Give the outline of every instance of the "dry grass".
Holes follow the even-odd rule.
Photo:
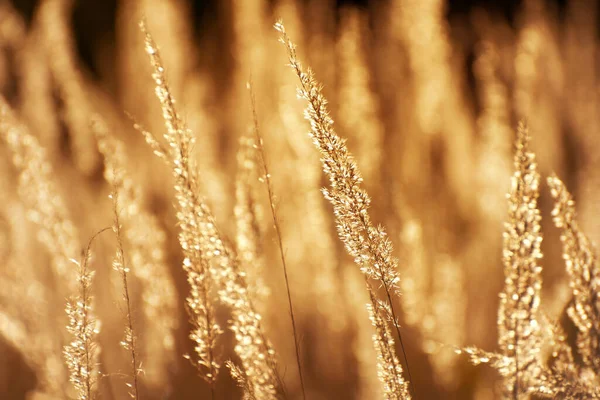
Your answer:
[[[0,397],[4,399],[307,399],[593,399],[600,398],[600,271],[594,242],[600,238],[597,222],[599,142],[597,138],[597,5],[592,0],[570,1],[562,18],[542,0],[526,0],[511,23],[493,12],[474,8],[469,18],[446,17],[444,0],[372,2],[365,9],[335,5],[333,1],[251,0],[214,3],[218,25],[206,24],[196,36],[186,1],[135,0],[118,5],[114,41],[97,40],[89,65],[79,53],[83,45],[70,22],[81,10],[70,0],[41,0],[29,21],[8,2],[0,4],[0,321]]]

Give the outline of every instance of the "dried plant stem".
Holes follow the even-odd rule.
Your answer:
[[[541,246],[542,241],[540,212],[538,206],[540,177],[535,155],[530,149],[530,137],[525,123],[521,122],[518,127],[513,174],[508,199],[509,210],[503,238],[503,259],[505,279],[504,289],[501,293],[498,313],[499,353],[490,353],[471,347],[457,351],[466,353],[475,365],[487,363],[499,371],[503,378],[503,397],[516,400],[533,395],[539,395],[545,398],[578,399],[585,398],[598,398],[594,376],[580,373],[579,366],[575,363],[569,346],[559,328],[553,328],[540,309],[541,276],[542,268],[539,261],[542,257]],[[556,203],[552,214],[556,225],[563,230],[562,235],[564,257],[571,277],[574,291],[574,304],[567,307],[567,313],[571,318],[573,312],[582,312],[585,330],[591,329],[595,317],[587,313],[586,305],[577,302],[587,298],[586,283],[593,284],[591,271],[580,271],[594,260],[588,241],[577,244],[575,234],[578,238],[585,239],[575,224],[575,213],[573,200],[557,177],[553,176],[547,180]],[[552,349],[549,366],[541,350],[548,342]],[[578,348],[580,352],[582,343],[578,337]],[[579,280],[579,271],[585,282]]]
[[[410,385],[414,396],[416,397],[416,391],[415,391],[409,366],[407,356],[399,328],[399,324],[398,319],[395,312],[393,302],[391,297],[389,288],[384,286],[387,297],[388,302],[390,306],[391,316],[399,341],[404,359],[406,363],[408,376]]]
[[[563,245],[563,256],[570,279],[570,284],[573,295],[572,303],[567,307],[567,314],[577,329],[577,350],[582,360],[584,366],[594,371],[597,376],[600,371],[600,361],[597,357],[600,353],[600,312],[598,300],[600,291],[599,283],[600,272],[596,250],[589,238],[582,231],[576,219],[575,201],[563,183],[555,174],[547,179],[555,204],[552,214],[554,222],[557,228],[561,229],[561,241]]]
[[[125,207],[120,209],[119,217],[122,222],[123,247],[127,248],[129,266],[137,284],[137,290],[140,294],[139,310],[143,313],[145,322],[143,335],[136,340],[138,354],[153,354],[144,360],[144,381],[154,388],[165,388],[168,384],[168,375],[165,369],[174,363],[175,345],[174,333],[178,325],[176,289],[170,274],[165,249],[167,235],[158,218],[144,205],[142,187],[133,177],[124,143],[116,137],[109,134],[107,126],[100,116],[95,116],[92,122],[92,129],[96,137],[98,147],[104,158],[105,169],[104,176],[108,184],[116,188],[119,200]]]
[[[327,101],[322,93],[320,84],[316,81],[310,68],[305,72],[297,56],[294,43],[289,39],[282,23],[278,22],[274,26],[280,33],[280,40],[284,45],[288,53],[289,65],[295,72],[300,82],[298,93],[307,103],[305,118],[310,122],[311,128],[310,134],[322,157],[323,170],[330,180],[331,188],[323,189],[324,197],[333,204],[338,234],[350,255],[352,255],[367,279],[378,283],[386,292],[385,310],[394,326],[400,342],[408,371],[409,366],[393,304],[392,293],[398,298],[397,287],[399,280],[397,269],[399,263],[392,255],[392,246],[383,227],[373,227],[368,211],[371,200],[367,193],[360,185],[363,180],[358,168],[343,139],[338,136],[333,128],[333,122],[327,109]],[[409,393],[398,393],[399,396],[409,397]],[[410,385],[414,394],[414,387],[411,380]]]
[[[245,273],[240,267],[236,254],[229,248],[217,225],[211,210],[200,194],[200,183],[190,151],[195,137],[178,115],[173,97],[167,84],[164,70],[158,49],[142,21],[140,25],[146,37],[146,49],[154,69],[153,77],[156,84],[156,93],[161,103],[167,131],[164,136],[169,145],[169,153],[165,152],[152,135],[144,131],[146,139],[160,157],[170,161],[176,181],[175,189],[178,208],[177,215],[181,229],[180,243],[185,255],[184,265],[192,291],[188,299],[188,308],[195,328],[190,337],[196,342],[197,365],[203,377],[211,387],[211,396],[215,396],[214,385],[220,366],[215,349],[216,339],[223,332],[215,320],[212,300],[209,295],[212,290],[218,295],[218,301],[232,309],[232,316],[228,327],[233,331],[238,342],[235,351],[240,358],[253,395],[262,400],[275,399],[280,386],[273,348],[267,339],[261,324],[261,316],[256,311],[249,297]]]
[[[370,301],[367,307],[375,332],[372,339],[375,348],[378,354],[378,361],[377,366],[379,378],[386,389],[384,393],[386,400],[401,400],[408,399],[407,384],[402,376],[402,369],[394,348],[392,334],[386,321],[387,317],[385,308],[388,306],[380,303],[376,298],[373,289],[367,279],[365,279]]]
[[[539,379],[539,367],[542,363],[540,352],[541,342],[539,312],[540,294],[542,282],[539,261],[542,257],[541,248],[542,236],[540,232],[540,215],[537,205],[540,177],[534,155],[529,149],[530,136],[524,123],[519,123],[518,136],[514,161],[515,171],[513,175],[511,189],[508,196],[509,212],[504,234],[503,259],[505,278],[505,285],[502,293],[498,316],[499,342],[502,354],[511,358],[515,369],[505,376],[505,393],[510,393],[517,400],[522,388],[528,391],[535,381]]]
[[[121,227],[118,205],[118,188],[115,186],[111,195],[113,207],[114,221],[113,228],[117,241],[117,251],[113,263],[113,267],[121,276],[123,287],[123,294],[126,307],[126,327],[125,338],[121,343],[122,347],[130,352],[133,384],[128,384],[132,391],[130,395],[134,400],[139,400],[138,389],[138,365],[136,347],[137,342],[134,329],[131,303],[128,279],[128,274],[130,270],[126,263],[123,246],[123,242],[122,225]]]
[[[146,140],[152,147],[155,154],[169,163],[175,178],[175,192],[177,203],[177,218],[180,226],[179,241],[184,254],[183,268],[191,288],[190,294],[187,299],[188,311],[193,328],[190,337],[195,343],[195,352],[198,358],[193,361],[201,376],[209,384],[214,397],[214,385],[221,365],[215,356],[215,349],[218,337],[222,334],[222,329],[215,319],[214,304],[209,294],[212,286],[218,289],[219,283],[214,278],[222,279],[219,266],[214,268],[209,264],[209,255],[222,250],[213,242],[218,238],[213,221],[208,218],[209,210],[199,195],[199,182],[189,153],[195,139],[176,111],[175,104],[168,85],[163,64],[157,46],[146,27],[145,21],[141,21],[139,25],[145,39],[145,49],[150,59],[153,70],[152,76],[156,84],[155,91],[161,105],[166,128],[165,138],[169,144],[169,149],[164,149],[150,133],[142,130]]]
[[[248,82],[248,87],[250,95],[251,104],[254,127],[254,131],[256,138],[256,144],[258,151],[261,164],[264,171],[264,180],[266,184],[270,208],[281,259],[286,287],[286,292],[294,340],[296,359],[303,399],[306,399],[304,380],[302,370],[300,353],[298,336],[288,275],[287,265],[285,259],[281,229],[275,205],[275,197],[264,151],[262,138],[260,134],[254,94],[252,88],[252,84]]]
[[[68,330],[73,336],[72,342],[64,348],[64,352],[67,365],[70,371],[70,381],[75,388],[79,400],[90,400],[95,398],[95,387],[98,373],[96,364],[97,352],[97,345],[96,336],[98,332],[96,321],[92,314],[92,310],[90,290],[93,274],[88,269],[88,265],[91,255],[91,246],[96,237],[111,228],[104,228],[92,236],[84,253],[82,262],[76,262],[79,268],[78,274],[79,292],[77,296],[67,304],[66,310],[69,320]]]
[[[132,370],[133,380],[133,391],[132,397],[137,400],[139,398],[138,394],[137,361],[137,357],[135,349],[135,340],[133,324],[131,312],[131,303],[129,293],[127,278],[127,274],[123,272],[123,284],[125,300],[127,305],[127,315],[128,329],[131,336],[128,341],[129,341],[130,350],[131,356]]]

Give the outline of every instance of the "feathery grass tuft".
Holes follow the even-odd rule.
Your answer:
[[[563,245],[563,256],[570,279],[570,284],[573,294],[573,300],[567,310],[567,314],[577,328],[577,350],[583,361],[584,366],[596,374],[600,373],[600,331],[599,286],[600,272],[595,249],[587,237],[580,229],[576,220],[575,202],[563,183],[559,178],[554,175],[547,178],[555,204],[552,214],[554,223],[561,231],[561,241]]]
[[[257,400],[275,398],[281,386],[274,355],[274,351],[262,327],[261,318],[248,295],[248,286],[242,269],[233,250],[227,245],[207,204],[199,195],[200,185],[189,153],[194,138],[178,115],[166,81],[158,50],[142,21],[140,26],[146,37],[146,48],[155,71],[153,76],[157,85],[156,92],[162,106],[167,131],[165,138],[171,149],[170,154],[158,151],[171,159],[176,180],[175,190],[178,203],[178,218],[181,229],[180,242],[186,256],[184,264],[193,293],[188,299],[188,308],[196,314],[191,320],[197,326],[192,335],[199,358],[196,364],[208,369],[202,376],[213,387],[220,364],[215,358],[215,338],[223,331],[214,321],[214,311],[209,299],[211,287],[215,290],[219,301],[232,309],[232,318],[229,323],[238,343],[234,349],[241,360],[248,384]],[[152,139],[148,141],[157,153],[158,140]]]
[[[357,167],[343,140],[334,132],[333,123],[326,106],[327,102],[321,92],[321,86],[316,82],[310,68],[305,72],[296,55],[295,45],[288,37],[282,22],[277,22],[274,27],[280,32],[280,40],[286,48],[291,66],[300,80],[299,96],[307,101],[305,116],[311,125],[311,136],[322,157],[323,169],[331,184],[331,189],[323,189],[323,194],[333,205],[339,237],[345,245],[347,250],[368,280],[381,285],[385,293],[384,306],[379,307],[372,303],[374,311],[381,310],[387,313],[386,319],[390,321],[396,330],[406,363],[410,382],[410,372],[397,318],[394,308],[394,301],[399,295],[397,286],[399,281],[397,270],[397,261],[392,255],[392,246],[383,227],[375,227],[370,220],[368,209],[371,201],[367,193],[360,186],[362,179]],[[395,371],[400,370],[392,365],[385,368]],[[408,394],[396,393],[396,395],[408,398]],[[390,347],[393,343],[388,339],[385,344]],[[382,361],[389,360],[385,357]]]
[[[183,264],[191,290],[187,300],[188,311],[193,328],[190,337],[195,343],[196,358],[194,362],[204,380],[211,385],[214,394],[214,385],[221,365],[216,347],[217,340],[223,331],[215,318],[214,300],[210,292],[212,286],[215,286],[208,259],[209,255],[220,252],[210,241],[204,240],[208,235],[214,237],[215,226],[206,220],[206,204],[198,198],[199,186],[190,157],[190,151],[193,144],[193,137],[179,116],[175,108],[175,104],[168,87],[164,69],[158,49],[143,20],[139,24],[145,39],[145,50],[149,57],[154,71],[152,75],[156,85],[155,91],[161,105],[166,128],[165,138],[170,146],[168,152],[162,149],[160,142],[149,133],[144,131],[146,139],[155,152],[170,163],[176,182],[175,186],[177,217],[180,229],[179,240],[185,257]]]
[[[99,348],[97,338],[99,331],[99,324],[94,315],[91,292],[91,286],[94,272],[89,270],[89,264],[91,256],[91,246],[97,236],[110,228],[105,228],[94,235],[90,240],[81,261],[73,260],[78,270],[78,280],[79,290],[77,295],[73,297],[66,307],[66,313],[69,318],[68,332],[72,335],[72,340],[64,349],[65,359],[70,372],[70,380],[76,392],[78,400],[91,400],[97,398],[97,383],[99,375],[98,362]]]
[[[542,284],[541,275],[542,268],[538,260],[542,258],[541,247],[542,238],[540,223],[541,219],[537,204],[539,193],[540,176],[538,172],[534,154],[529,149],[530,137],[526,126],[522,121],[519,125],[514,162],[515,171],[511,180],[511,187],[508,197],[508,221],[505,225],[503,257],[505,276],[505,285],[500,297],[500,303],[498,316],[499,344],[503,355],[510,357],[512,361],[512,372],[505,378],[504,391],[511,394],[515,399],[528,390],[539,373],[541,344],[539,316],[540,293]]]

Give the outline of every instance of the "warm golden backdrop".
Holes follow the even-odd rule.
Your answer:
[[[526,0],[507,7],[455,6],[451,14],[443,0],[396,0],[341,4],[327,0],[231,0],[220,2],[140,0],[89,3],[66,0],[0,1],[0,399],[127,398],[129,392],[142,399],[237,399],[246,391],[258,399],[286,398],[331,399],[421,399],[524,399],[545,384],[552,398],[597,398],[597,393],[561,395],[556,387],[584,390],[598,381],[600,310],[596,296],[596,258],[579,228],[594,242],[600,238],[597,208],[599,196],[598,3],[593,0],[560,3]],[[472,345],[505,357],[488,356],[494,366],[473,366],[454,350]],[[550,180],[557,207],[545,179],[555,173],[577,200],[578,217],[573,217],[567,191],[557,179]],[[272,27],[280,17],[298,54],[278,41],[283,34]],[[286,267],[295,325],[292,329],[283,261]],[[388,386],[382,386],[376,373],[382,365],[396,366],[380,375]],[[231,372],[247,383],[238,389]],[[524,118],[530,137],[516,125]],[[544,238],[538,260],[539,225]],[[324,113],[324,97],[335,130]],[[306,66],[324,87],[315,86]],[[364,180],[360,183],[349,150]],[[98,379],[87,395],[89,378]],[[399,324],[384,317],[397,315]]]

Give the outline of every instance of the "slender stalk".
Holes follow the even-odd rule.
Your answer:
[[[104,177],[107,183],[117,191],[120,205],[119,214],[123,247],[127,248],[127,264],[136,282],[136,289],[141,299],[136,304],[136,309],[145,321],[152,321],[144,327],[143,335],[136,337],[136,351],[138,355],[145,354],[153,356],[144,358],[143,379],[155,388],[168,386],[168,375],[165,370],[174,364],[176,354],[174,333],[179,325],[176,291],[166,258],[165,248],[167,236],[157,217],[143,203],[143,191],[141,185],[133,179],[131,172],[125,144],[120,139],[109,133],[109,128],[101,116],[94,115],[91,125],[104,161]]]
[[[152,75],[156,85],[155,92],[161,105],[166,129],[164,136],[169,144],[168,148],[163,147],[148,131],[141,130],[156,155],[169,163],[176,181],[175,189],[177,216],[180,227],[179,242],[184,254],[183,267],[192,290],[187,298],[187,307],[193,329],[189,337],[196,343],[194,348],[197,358],[193,362],[202,377],[211,387],[212,392],[221,365],[218,361],[214,349],[218,339],[223,332],[214,318],[214,304],[210,295],[210,287],[219,285],[213,278],[221,279],[220,275],[210,267],[210,255],[219,250],[211,240],[216,237],[213,220],[207,221],[209,210],[199,196],[198,179],[194,169],[191,165],[190,150],[193,145],[194,137],[176,111],[175,102],[170,92],[161,58],[157,47],[143,20],[139,24],[145,39],[145,49],[150,59],[154,71]],[[185,357],[191,359],[189,355]]]
[[[82,278],[80,281],[82,300],[82,313],[83,311],[82,326],[84,327],[88,326],[89,320],[89,295],[88,291],[90,282]],[[84,259],[82,265],[81,276],[84,277],[88,276],[87,268],[91,252],[91,248],[92,244],[98,235],[111,228],[107,227],[94,234],[89,241],[84,254]],[[92,354],[92,342],[88,340],[84,340],[83,342],[85,358],[85,365],[86,371],[92,371],[94,367],[91,362]],[[91,374],[87,373],[85,381],[85,388],[87,396],[87,399],[92,399],[92,387],[94,382],[91,378]]]
[[[111,195],[113,204],[114,222],[113,229],[117,239],[117,252],[112,266],[121,274],[124,294],[123,292],[126,308],[126,328],[125,339],[121,343],[124,348],[130,352],[131,358],[132,375],[133,383],[131,387],[133,391],[130,395],[135,400],[139,400],[138,389],[138,365],[136,349],[136,339],[133,322],[131,303],[128,281],[129,268],[126,264],[122,238],[121,227],[118,206],[118,188],[115,186]]]
[[[96,394],[94,389],[97,379],[97,370],[94,359],[98,356],[94,349],[97,332],[96,322],[91,312],[91,299],[89,291],[92,280],[93,273],[88,272],[88,264],[90,257],[92,244],[97,236],[111,228],[104,228],[93,235],[88,244],[83,256],[82,262],[76,262],[79,268],[79,295],[67,304],[66,312],[69,317],[69,324],[66,329],[73,335],[73,341],[63,349],[70,372],[70,381],[73,385],[81,400],[92,400]]]
[[[387,337],[390,329],[386,326],[381,326],[378,322],[382,320],[381,316],[382,312],[380,311],[381,307],[376,298],[375,292],[368,278],[365,275],[365,283],[369,294],[371,310],[373,314],[373,324],[381,347],[377,350],[384,361],[388,362],[394,372],[398,371],[398,366],[401,366],[400,362],[397,358],[395,348],[390,342]],[[392,389],[392,385],[399,383],[397,378],[390,381],[386,380],[386,384],[391,384],[389,389]],[[379,365],[378,368],[382,368]]]
[[[416,398],[416,391],[413,383],[408,360],[399,326],[394,307],[394,303],[391,296],[391,291],[390,284],[386,278],[385,272],[383,269],[384,262],[379,261],[375,263],[379,274],[379,279],[383,287],[386,294],[388,304],[390,308],[392,323],[395,329],[403,355],[405,361],[410,387],[414,397]],[[361,213],[356,213],[360,216],[360,220],[363,226],[364,231],[368,232],[370,227],[369,223]],[[367,241],[369,250],[372,254],[377,254],[377,250],[373,244],[370,237],[367,237]]]
[[[260,134],[254,93],[252,87],[252,83],[248,82],[248,87],[250,95],[251,104],[254,126],[254,131],[256,138],[256,144],[264,173],[264,180],[266,184],[273,223],[275,229],[283,270],[286,287],[287,298],[293,333],[296,358],[297,365],[300,381],[303,399],[306,399],[305,386],[302,371],[299,344],[298,336],[293,308],[293,304],[290,287],[287,268],[287,264],[285,259],[281,229],[277,215],[274,198],[274,193],[263,146],[262,138]]]
[[[407,356],[403,342],[401,334],[400,335],[398,320],[396,316],[392,299],[389,291],[386,287],[386,293],[388,301],[389,302],[394,326],[399,339],[399,341],[403,355],[403,357],[406,363],[406,367],[409,380],[409,384],[414,397],[416,398],[417,396],[414,386],[410,370]]]
[[[280,21],[275,24],[275,29],[280,32],[280,40],[287,49],[289,64],[299,79],[298,93],[307,103],[305,117],[310,123],[311,128],[310,135],[322,156],[323,170],[330,180],[330,187],[322,190],[325,197],[333,206],[339,236],[346,248],[367,278],[379,282],[384,289],[387,297],[385,310],[393,323],[401,345],[407,369],[409,369],[408,363],[393,305],[392,294],[400,296],[395,287],[400,279],[397,272],[398,262],[392,255],[392,246],[383,227],[376,227],[372,224],[368,211],[371,201],[369,195],[361,186],[363,179],[353,158],[345,144],[345,140],[338,136],[334,129],[333,122],[326,107],[327,101],[322,93],[322,86],[316,81],[310,68],[304,69],[297,57],[295,45],[287,35],[283,25]],[[402,396],[410,399],[410,393],[398,393]],[[414,394],[414,386],[411,379],[410,386]]]

